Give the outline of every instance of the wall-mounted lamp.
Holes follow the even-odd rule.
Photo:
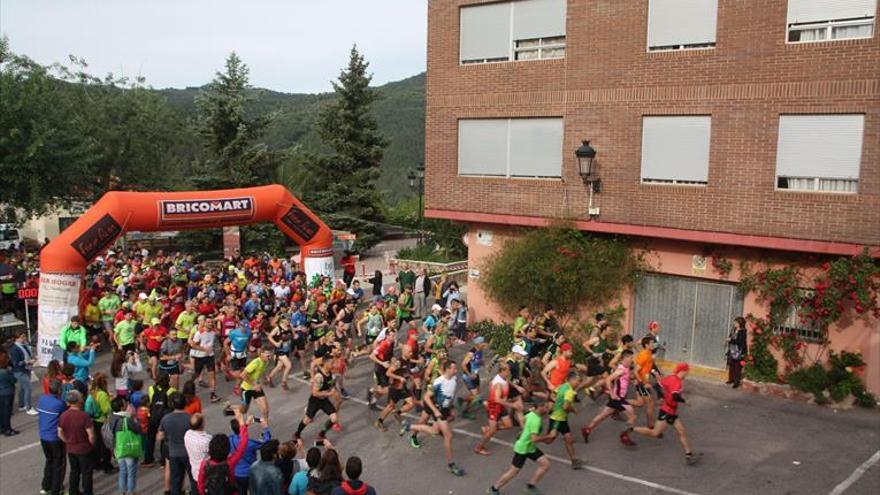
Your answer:
[[[594,169],[595,158],[597,154],[596,150],[591,146],[589,140],[584,140],[579,148],[574,152],[577,158],[579,170],[579,174],[584,182],[584,184],[591,184],[593,192],[598,193],[601,189],[601,179],[597,178]]]

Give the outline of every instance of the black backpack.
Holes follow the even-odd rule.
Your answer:
[[[236,493],[237,489],[235,485],[231,483],[229,473],[229,466],[227,462],[214,463],[207,459],[205,466],[205,495],[232,495]]]
[[[154,387],[153,394],[150,404],[150,423],[155,425],[160,423],[162,418],[171,411],[171,408],[168,399],[168,389],[159,389],[158,387]]]

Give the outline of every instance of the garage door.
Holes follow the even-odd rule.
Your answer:
[[[742,315],[743,300],[735,285],[701,281],[682,277],[649,274],[642,277],[636,288],[633,319],[635,336],[644,335],[649,322],[655,320],[661,323],[660,341],[665,343],[665,350],[657,356],[671,361],[683,361],[707,367],[725,368],[725,343],[734,317]]]

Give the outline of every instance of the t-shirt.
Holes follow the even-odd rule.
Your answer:
[[[514,445],[514,452],[523,455],[535,452],[538,449],[532,440],[532,435],[539,435],[542,428],[542,417],[533,411],[531,411],[525,415],[523,431],[517,440]]]
[[[647,382],[651,371],[654,367],[653,352],[649,349],[642,349],[636,356],[634,360],[637,367],[636,370],[638,378],[642,382]]]
[[[159,430],[165,433],[166,443],[168,446],[169,457],[186,457],[187,454],[184,441],[186,432],[190,429],[190,418],[187,413],[180,411],[176,411],[166,415],[161,420]]]
[[[207,330],[205,331],[198,331],[193,335],[192,340],[196,344],[209,350],[205,351],[193,349],[190,350],[190,356],[200,358],[214,355],[214,344],[216,339],[216,335],[214,331]]]
[[[114,328],[114,332],[118,344],[122,346],[134,343],[135,337],[135,324],[133,321],[121,320]]]
[[[450,408],[452,405],[456,389],[456,377],[446,378],[445,376],[441,375],[432,382],[433,398],[435,405],[439,408]]]
[[[158,352],[161,348],[161,346],[168,332],[163,326],[158,325],[156,326],[151,326],[144,330],[143,335],[147,350],[154,352]]]
[[[240,353],[247,351],[247,345],[251,337],[250,333],[242,327],[237,327],[228,333],[228,338],[230,342],[231,351]]]
[[[139,305],[136,312],[141,322],[148,324],[154,318],[158,318],[161,314],[163,310],[163,307],[161,303],[156,302],[154,303],[144,303]]]
[[[101,313],[101,321],[112,321],[115,314],[121,305],[120,298],[115,294],[111,294],[101,298],[98,302],[98,308]]]
[[[183,341],[179,340],[173,340],[169,338],[163,341],[160,348],[160,356],[170,356],[180,354],[183,348]],[[168,360],[164,361],[160,361],[160,366],[172,367],[178,362],[175,360]]]
[[[352,481],[350,480],[342,482],[345,484],[347,483],[352,492],[356,493],[360,493],[360,490],[364,490],[362,495],[377,495],[375,489],[371,486],[367,485],[361,481]],[[345,490],[342,485],[333,489],[330,493],[330,495],[347,495],[351,492]]]
[[[660,384],[663,390],[663,401],[660,407],[660,410],[671,415],[676,415],[677,413],[678,402],[675,401],[673,395],[676,394],[680,394],[682,390],[682,380],[676,375],[670,375],[663,378],[660,382]]]
[[[244,369],[247,379],[242,381],[241,386],[241,390],[251,390],[254,388],[254,384],[258,382],[264,375],[267,369],[267,363],[259,357],[257,357],[250,362]]]
[[[70,409],[61,414],[58,424],[64,434],[65,440],[66,452],[72,454],[88,454],[94,449],[88,439],[88,435],[87,430],[93,427],[92,419],[83,411],[78,409]]]
[[[572,389],[571,385],[567,381],[556,390],[557,397],[552,411],[550,415],[550,419],[556,421],[566,421],[568,417],[568,413],[565,408],[566,404],[570,405],[573,403],[576,395],[576,391]]]
[[[190,331],[195,324],[198,313],[184,311],[178,315],[175,324],[178,334],[178,338],[183,339],[189,339]]]
[[[44,394],[38,400],[37,405],[39,432],[40,439],[49,442],[59,441],[57,430],[61,414],[66,410],[66,404],[59,398],[50,394]]]

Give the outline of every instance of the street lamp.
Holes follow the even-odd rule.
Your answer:
[[[421,231],[423,220],[424,181],[424,176],[425,168],[423,162],[413,170],[410,171],[407,177],[411,190],[417,190],[419,195],[418,224],[418,241],[420,245],[422,242],[422,235]]]
[[[578,163],[578,170],[584,184],[592,184],[592,191],[596,193],[600,192],[601,186],[601,179],[598,178],[594,169],[595,158],[597,154],[596,150],[591,146],[589,140],[583,140],[581,145],[575,152]]]

